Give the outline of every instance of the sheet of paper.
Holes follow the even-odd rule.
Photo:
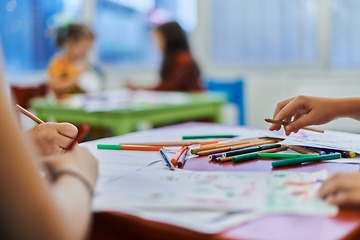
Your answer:
[[[357,134],[342,132],[327,130],[323,133],[312,132],[310,131],[301,130],[296,134],[292,134],[289,136],[285,136],[282,131],[276,132],[269,132],[269,136],[279,137],[286,139],[281,143],[289,145],[303,145],[308,146],[328,148],[347,151],[352,151],[360,154],[360,134]]]
[[[252,210],[275,212],[320,215],[335,215],[338,208],[328,205],[323,201],[315,198],[315,194],[322,182],[327,176],[327,171],[323,171],[311,173],[283,172],[266,173],[262,172],[197,172],[178,169],[171,171],[167,169],[159,169],[157,165],[164,165],[160,162],[138,171],[129,173],[120,178],[110,182],[102,188],[94,202],[94,210],[100,211],[102,207],[119,206],[149,210],[159,209],[164,210],[216,210],[229,211]]]

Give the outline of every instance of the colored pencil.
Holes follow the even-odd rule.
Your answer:
[[[271,119],[268,118],[264,120],[269,123],[271,123],[280,124],[285,126],[289,124],[289,122],[287,122],[279,120]],[[303,127],[302,129],[310,131],[312,131],[320,133],[324,133],[324,130],[320,129],[313,128],[309,127]]]
[[[218,149],[221,148],[234,146],[238,145],[247,144],[251,143],[251,141],[238,141],[238,142],[222,144],[215,145],[202,147],[198,148],[191,149],[191,153],[193,154],[197,154],[199,152],[210,150]]]
[[[18,110],[26,116],[28,117],[37,123],[40,124],[44,123],[44,121],[43,121],[28,111],[20,106],[20,105],[17,104],[16,106]]]
[[[256,153],[251,153],[238,156],[234,156],[232,159],[233,162],[236,163],[252,160],[254,160],[260,158],[264,158],[283,159],[287,159],[304,158],[313,157],[313,155],[303,154],[286,154],[268,153],[260,153],[254,152]]]
[[[282,147],[271,149],[269,149],[256,152],[258,153],[274,153],[284,151],[288,149],[288,147],[286,146],[280,146]],[[232,160],[233,158],[238,156],[242,156],[240,155],[235,155],[237,156],[224,157],[226,158],[221,157],[216,159],[216,161],[221,162],[233,161]]]
[[[273,168],[280,167],[284,167],[294,165],[298,165],[298,164],[315,162],[329,160],[342,158],[340,153],[335,153],[333,154],[323,155],[310,157],[304,158],[289,159],[285,160],[276,161],[272,162],[272,166]]]
[[[238,137],[238,135],[200,135],[198,136],[182,136],[183,140],[195,139],[199,139],[214,138],[231,138]]]
[[[169,147],[184,146],[188,146],[198,144],[202,145],[213,144],[218,142],[222,140],[217,140],[215,141],[186,141],[168,142],[149,142],[131,143],[120,143],[120,145],[135,145],[158,146],[165,146]]]
[[[173,165],[166,154],[164,150],[161,148],[160,151],[160,153],[163,158],[167,164],[169,166],[170,170],[174,170],[174,166]]]
[[[319,153],[315,152],[312,151],[303,147],[295,145],[289,145],[289,148],[299,153],[304,154],[319,155],[320,155]]]
[[[257,142],[244,144],[227,147],[220,148],[216,149],[202,151],[197,153],[197,155],[202,156],[219,153],[227,152],[246,148],[260,145],[265,144],[275,143],[277,141],[272,140],[268,141],[269,140],[265,140],[263,141],[259,141]]]
[[[271,149],[276,148],[282,147],[280,146],[282,145],[277,143],[274,143],[270,144],[266,144],[253,146],[245,148],[235,150],[223,153],[223,157],[227,157],[234,156],[241,154],[256,152],[263,150]]]
[[[180,157],[184,152],[187,148],[188,150],[188,146],[185,146],[181,147],[179,151],[175,154],[171,160],[171,162],[173,165],[177,165],[177,163]]]
[[[114,145],[102,144],[98,144],[97,147],[98,149],[109,150],[126,150],[143,151],[158,151],[164,147],[162,146],[155,146],[137,145]]]
[[[137,146],[135,145],[142,146],[165,146],[170,147],[185,146],[189,146],[193,144],[199,144],[199,142],[197,141],[193,141],[197,143],[194,143],[190,141],[180,141],[178,142],[150,142],[132,143],[118,143],[121,145],[130,145]]]
[[[89,131],[90,129],[90,124],[86,123],[83,123],[81,126],[79,131],[77,135],[72,141],[65,149],[67,151],[71,150],[75,145],[77,143],[83,140],[83,139]]]
[[[211,145],[198,148],[191,149],[191,153],[193,154],[197,154],[197,153],[202,151],[216,149],[220,148],[227,147],[244,144],[261,141],[268,140],[266,139],[245,139],[247,140],[242,140],[238,141],[223,143],[215,144],[211,144]]]
[[[187,148],[180,157],[177,163],[178,168],[179,167],[182,167],[184,164],[186,160],[187,155],[189,151],[189,148]]]

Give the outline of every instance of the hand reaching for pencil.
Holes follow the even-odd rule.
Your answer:
[[[29,134],[36,144],[41,154],[45,156],[56,154],[60,154],[71,142],[77,135],[78,131],[74,125],[67,123],[43,123],[36,126],[25,131],[28,135]]]
[[[276,120],[284,121],[290,123],[285,126],[284,127],[286,135],[290,135],[292,131],[296,133],[302,128],[312,125],[318,125],[327,123],[339,117],[341,110],[338,108],[339,104],[339,99],[324,98],[305,96],[300,96],[299,96],[285,100],[277,104],[277,106],[272,117]],[[270,126],[269,130],[273,131],[281,129],[281,124],[274,123]]]

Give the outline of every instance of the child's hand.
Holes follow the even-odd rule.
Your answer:
[[[325,198],[328,203],[331,204],[345,206],[360,206],[360,173],[356,172],[354,173],[339,173],[334,175],[324,182],[318,192],[318,196],[321,198]]]
[[[78,132],[77,128],[73,125],[68,123],[44,123],[36,126],[25,131],[29,134],[43,156],[46,156],[56,154],[60,154],[63,150],[63,149],[69,145],[71,141],[75,138]]]
[[[303,96],[299,96],[297,97],[288,99],[278,103],[276,108],[274,112],[273,118],[277,120],[282,120],[291,123],[284,127],[286,135],[290,135],[291,132],[298,132],[302,128],[311,125],[317,125],[324,124],[333,120],[337,117],[338,113],[337,103],[337,99],[321,98],[317,97]],[[269,129],[270,131],[276,130],[280,130],[281,125],[277,124],[272,124]]]

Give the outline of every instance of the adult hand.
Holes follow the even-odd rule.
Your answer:
[[[360,206],[360,175],[359,171],[354,173],[339,173],[334,175],[324,182],[318,192],[318,196],[325,199],[330,204],[345,206]]]
[[[43,123],[25,131],[30,135],[38,148],[41,154],[45,156],[56,154],[60,154],[69,144],[76,136],[78,132],[77,128],[73,125],[68,123]]]
[[[85,147],[75,146],[71,151],[67,151],[65,154],[52,156],[45,158],[44,163],[51,175],[55,175],[58,172],[64,170],[69,170],[80,174],[86,178],[90,184],[93,190],[94,189],[98,175],[98,162],[94,157]]]
[[[278,103],[273,115],[273,118],[277,120],[282,120],[290,123],[284,127],[286,135],[290,135],[291,131],[296,133],[302,128],[311,125],[317,125],[324,124],[333,120],[337,117],[338,110],[337,107],[337,103],[338,99],[322,98],[317,97],[303,96],[301,95],[294,98],[290,98],[279,103]],[[281,124],[272,124],[269,129],[270,131],[277,130],[281,130]]]

